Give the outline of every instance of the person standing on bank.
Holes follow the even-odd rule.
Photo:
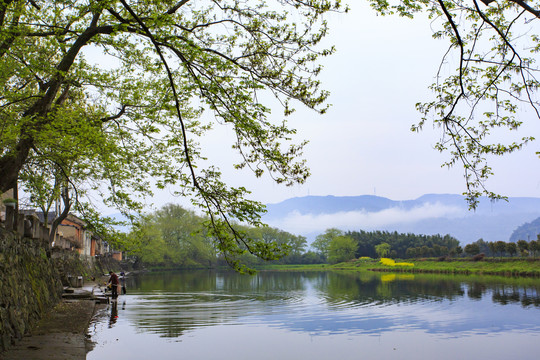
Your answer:
[[[116,299],[118,296],[118,291],[119,279],[117,275],[114,272],[110,271],[109,272],[110,277],[108,283],[111,283],[112,299]]]

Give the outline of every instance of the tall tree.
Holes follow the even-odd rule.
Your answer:
[[[538,251],[540,250],[540,235],[538,235],[538,240],[531,240],[528,245],[529,249],[533,256],[536,256]]]
[[[0,80],[3,90],[0,100],[0,192],[12,187],[31,158],[39,155],[59,167],[71,181],[66,156],[91,170],[81,182],[70,181],[77,187],[86,187],[100,194],[105,203],[127,212],[140,207],[140,197],[151,194],[151,187],[173,186],[176,194],[188,196],[209,215],[208,224],[219,251],[231,258],[246,250],[264,259],[275,258],[275,246],[248,239],[232,225],[231,218],[255,226],[260,224],[261,203],[246,200],[246,188],[229,188],[220,179],[219,168],[203,167],[204,152],[197,140],[215,125],[229,126],[235,133],[231,143],[241,156],[236,168],[249,167],[257,177],[266,172],[277,182],[289,185],[304,182],[309,173],[301,156],[304,143],[296,144],[290,140],[294,130],[284,121],[269,118],[270,108],[259,100],[272,94],[283,106],[284,116],[294,113],[293,100],[321,113],[325,112],[328,93],[320,89],[318,60],[335,50],[318,46],[328,30],[323,14],[344,9],[338,1],[321,0],[313,1],[288,0],[268,2],[225,0],[134,1],[126,0],[98,1],[60,1],[7,0],[0,3]],[[98,52],[98,60],[87,55],[90,51]],[[213,116],[201,118],[203,111],[210,111]],[[231,262],[236,269],[242,269],[238,263]]]
[[[510,242],[508,243],[506,243],[506,251],[511,257],[515,254],[517,253],[517,247],[516,243]]]
[[[327,258],[329,253],[330,245],[333,239],[340,236],[343,236],[343,231],[335,228],[329,228],[322,234],[317,235],[315,240],[312,242],[311,246],[315,249],[322,255]]]
[[[470,243],[472,244],[467,244],[464,249],[464,252],[469,255],[472,256],[476,255],[480,253],[480,249],[479,245],[475,243]]]
[[[507,249],[506,247],[506,243],[503,241],[496,241],[495,244],[495,249],[496,251],[499,255],[501,257],[504,255]]]
[[[524,240],[518,240],[517,243],[518,248],[521,255],[521,256],[525,256],[527,253],[528,248],[529,250],[529,244]]]
[[[344,262],[350,260],[354,258],[358,247],[358,243],[353,239],[347,236],[342,235],[333,238],[330,242],[328,249],[328,261],[331,263],[335,263]]]
[[[305,252],[307,245],[307,241],[306,237],[300,235],[296,236],[293,235],[289,242],[290,250],[289,255],[299,256]]]
[[[386,257],[390,252],[391,247],[389,244],[385,243],[382,243],[375,246],[375,250],[377,254],[380,258]]]
[[[214,265],[216,261],[216,252],[211,239],[207,235],[202,226],[204,219],[198,216],[192,211],[187,210],[178,205],[172,204],[167,204],[160,209],[150,214],[141,217],[137,225],[131,233],[128,240],[124,245],[127,251],[140,258],[143,262],[155,265],[160,265],[184,267],[202,266],[206,267]]]

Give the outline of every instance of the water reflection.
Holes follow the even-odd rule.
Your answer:
[[[294,273],[287,276],[277,273],[261,273],[257,276],[251,277],[228,272],[219,273],[211,272],[184,272],[178,273],[148,274],[128,280],[130,307],[126,314],[137,327],[146,331],[156,332],[165,337],[179,337],[188,330],[202,326],[239,322],[249,318],[254,319],[258,316],[264,316],[282,311],[302,301],[307,284],[305,275]]]
[[[109,328],[112,328],[116,322],[118,318],[118,314],[117,301],[112,301],[111,304],[111,313],[109,321]]]
[[[204,339],[203,333],[219,332],[219,341],[233,341],[238,337],[251,336],[256,329],[265,329],[281,335],[288,334],[309,335],[311,343],[316,338],[362,339],[366,336],[392,336],[405,333],[425,337],[437,337],[438,341],[471,338],[504,336],[519,333],[523,342],[531,336],[540,338],[540,279],[511,279],[484,277],[391,274],[366,272],[352,273],[324,272],[261,272],[255,276],[243,276],[229,272],[193,271],[177,273],[146,274],[128,279],[129,294],[118,297],[121,307],[114,303],[110,305],[110,317],[105,325],[109,330],[95,331],[93,337],[98,342],[108,336],[120,339],[127,334],[135,339],[141,336],[148,342],[150,333],[166,341],[192,341],[193,337]],[[154,340],[153,346],[164,346],[160,341]],[[94,353],[96,360],[100,350],[98,346]],[[107,335],[107,331],[112,331],[115,335]]]
[[[524,308],[540,308],[539,281],[523,279],[516,284],[506,284],[500,280],[495,281],[469,277],[427,276],[397,274],[313,272],[260,272],[257,276],[250,277],[228,272],[195,272],[148,274],[128,280],[130,306],[125,315],[138,329],[159,334],[165,337],[178,337],[195,328],[220,324],[253,324],[262,322],[294,331],[302,331],[317,334],[351,332],[372,334],[399,328],[422,328],[429,332],[458,332],[490,326],[495,321],[503,321],[506,325],[499,328],[508,328],[531,315],[514,315],[511,321],[504,320],[492,312],[495,305],[519,305]],[[382,308],[392,306],[407,306],[406,312],[400,311],[387,314]],[[114,325],[113,317],[114,307],[110,324]],[[449,306],[454,308],[448,313]]]

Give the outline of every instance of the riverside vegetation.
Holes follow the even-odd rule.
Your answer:
[[[540,261],[537,257],[539,241],[497,242],[486,242],[481,239],[462,248],[458,240],[449,235],[421,235],[379,231],[370,232],[362,231],[345,232],[332,228],[317,236],[309,249],[306,237],[296,235],[271,227],[256,228],[239,226],[245,233],[259,241],[276,243],[286,251],[280,259],[272,261],[264,261],[251,254],[248,248],[243,248],[244,252],[234,259],[256,269],[330,269],[444,273],[517,275],[522,276],[540,276]],[[169,204],[151,214],[145,215],[124,238],[122,248],[148,268],[162,269],[213,268],[227,265],[212,245],[212,240],[201,224],[206,219],[178,205]]]
[[[383,259],[360,258],[337,264],[313,264],[291,265],[265,265],[257,268],[261,270],[306,271],[344,270],[349,271],[373,271],[384,272],[417,273],[474,275],[490,275],[520,277],[540,277],[540,259],[535,258],[527,259],[507,259],[485,258],[480,261],[476,261],[472,258],[448,259],[443,261],[432,258],[415,259],[414,262],[398,263],[390,265],[380,261]]]
[[[376,259],[359,259],[344,263],[333,265],[332,268],[337,269],[361,269],[377,271],[408,272],[452,274],[502,275],[505,276],[532,276],[536,277],[540,276],[540,260],[535,258],[527,259],[508,259],[484,258],[481,260],[476,260],[474,258],[456,259],[417,259],[412,263],[403,263],[387,264]]]
[[[207,216],[202,230],[213,249],[235,270],[248,271],[242,262],[245,251],[264,260],[284,259],[291,250],[265,236],[254,236],[233,224],[240,223],[262,228],[263,203],[251,200],[249,188],[229,186],[222,178],[220,158],[211,156],[213,147],[202,141],[213,128],[229,127],[231,131],[220,146],[231,145],[234,161],[223,164],[226,168],[251,170],[255,177],[267,176],[280,185],[303,184],[311,174],[302,153],[307,143],[286,118],[295,120],[295,108],[306,107],[322,115],[330,108],[328,91],[321,84],[322,61],[337,50],[324,38],[330,33],[328,15],[348,12],[349,7],[337,0],[299,1],[158,1],[132,2],[121,0],[95,2],[81,1],[27,2],[9,0],[0,2],[0,80],[3,87],[0,108],[0,194],[20,187],[28,197],[17,204],[49,211],[54,203],[61,206],[60,215],[51,223],[51,232],[71,212],[79,214],[92,230],[117,247],[113,219],[101,216],[99,209],[114,208],[130,219],[144,210],[155,188],[191,200],[192,205]],[[458,1],[409,1],[392,4],[382,0],[370,0],[371,7],[379,14],[436,19],[430,22],[434,38],[448,41],[441,64],[454,57],[459,65],[430,87],[434,97],[416,105],[420,115],[411,130],[419,132],[430,118],[443,132],[434,149],[447,155],[444,166],[463,165],[467,201],[473,209],[482,194],[494,200],[504,197],[489,190],[484,183],[495,172],[488,164],[492,156],[505,156],[535,139],[525,132],[516,137],[499,137],[499,130],[515,132],[522,125],[518,112],[524,104],[540,118],[539,104],[534,94],[540,83],[532,74],[538,71],[539,37],[531,21],[539,21],[538,5],[511,0],[482,8],[478,5],[465,7]],[[353,234],[335,240],[329,262],[338,262],[355,250]],[[205,255],[197,243],[188,249]],[[523,16],[533,16],[522,26]],[[315,262],[317,253],[305,257]],[[282,109],[284,118],[275,115]]]

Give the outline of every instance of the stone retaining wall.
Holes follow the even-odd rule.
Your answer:
[[[15,339],[20,339],[41,317],[46,311],[58,302],[61,297],[62,287],[58,273],[51,260],[47,255],[42,241],[22,238],[0,227],[0,352],[10,346]]]
[[[0,225],[0,353],[29,331],[45,313],[55,305],[61,298],[63,287],[71,285],[69,279],[82,276],[85,281],[94,277],[98,278],[110,270],[116,271],[121,269],[120,264],[111,257],[96,258],[82,256],[75,252],[64,250],[50,250],[47,241],[22,237],[13,231],[8,231]]]
[[[111,255],[105,256],[99,256],[93,257],[81,255],[75,252],[65,249],[61,249],[53,248],[51,257],[53,264],[57,270],[59,278],[64,286],[74,286],[70,278],[73,279],[75,277],[82,276],[85,281],[95,277],[97,279],[102,276],[108,274],[109,270],[117,271],[120,270],[126,270],[117,260],[113,259]]]

